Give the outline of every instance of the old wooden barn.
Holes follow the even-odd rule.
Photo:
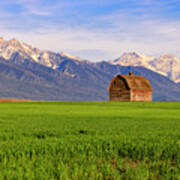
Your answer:
[[[152,87],[150,83],[145,77],[133,75],[133,73],[129,73],[129,75],[118,75],[113,78],[109,86],[109,100],[112,101],[152,101]]]

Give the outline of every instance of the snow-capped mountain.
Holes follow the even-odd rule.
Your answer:
[[[110,61],[108,61],[112,64],[126,66],[142,66],[156,72],[161,74],[167,77],[177,83],[180,82],[180,59],[172,55],[166,54],[167,55],[163,55],[158,58],[157,58],[150,56],[144,56],[134,52],[132,53],[125,53],[120,57],[117,59]]]
[[[62,62],[62,61],[67,60],[66,59],[75,61],[78,65],[78,62],[82,62],[91,63],[78,57],[73,56],[68,54],[64,52],[56,53],[49,51],[44,51],[37,48],[32,47],[32,46],[20,41],[13,39],[7,41],[2,38],[0,38],[0,57],[4,58],[5,60],[12,61],[18,63],[22,63],[27,59],[47,67],[49,67],[53,69],[57,69]],[[131,53],[124,53],[121,57],[111,61],[109,61],[109,63],[114,65],[129,66],[142,66],[165,76],[177,83],[180,82],[180,59],[174,56],[170,55],[163,55],[158,58],[157,58],[150,56],[146,56],[133,52]]]
[[[43,51],[37,48],[35,48],[23,42],[13,39],[7,41],[0,37],[0,97],[21,98],[25,99],[46,100],[90,101],[104,100],[108,100],[108,93],[107,88],[109,83],[116,74],[128,74],[130,71],[137,75],[144,76],[150,81],[153,87],[153,100],[164,101],[180,101],[180,85],[175,83],[159,73],[161,73],[178,82],[179,74],[179,59],[171,55],[162,56],[157,59],[153,57],[140,55],[136,53],[124,53],[122,57],[110,62],[103,61],[95,63],[72,56],[64,52],[56,53],[49,51]]]
[[[27,59],[30,60],[35,61],[35,62],[45,66],[47,67],[51,67],[52,69],[56,69],[62,61],[63,60],[67,58],[67,59],[71,59],[77,61],[82,61],[84,60],[78,57],[75,57],[63,52],[57,53],[56,53],[49,51],[43,51],[37,48],[33,48],[33,47],[23,42],[19,41],[15,39],[10,39],[12,40],[7,41],[2,38],[0,38],[0,57],[10,61],[18,61],[20,60],[22,62]],[[20,59],[19,57],[20,55],[21,57]]]
[[[163,55],[158,58],[156,58],[149,63],[151,67],[152,67],[158,72],[162,72],[162,75],[164,72],[164,75],[168,77],[170,79],[176,82],[180,82],[180,59],[172,55],[166,54],[167,55]]]

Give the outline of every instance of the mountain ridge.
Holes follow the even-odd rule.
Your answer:
[[[109,63],[117,65],[128,66],[142,66],[146,68],[156,72],[165,76],[177,83],[179,83],[180,81],[180,59],[177,57],[170,54],[166,54],[162,55],[158,58],[157,58],[150,56],[145,56],[137,54],[138,53],[132,52],[134,53],[124,53],[123,55],[118,58],[114,60],[110,60]]]
[[[3,97],[17,98],[39,100],[55,100],[78,101],[104,101],[108,100],[108,92],[107,88],[112,78],[117,74],[127,74],[131,71],[135,74],[144,76],[151,82],[154,89],[153,100],[158,101],[180,101],[180,83],[177,84],[170,80],[168,78],[141,66],[127,66],[129,65],[124,66],[103,61],[94,63],[86,60],[63,53],[56,53],[49,51],[43,51],[21,42],[20,42],[15,39],[8,41],[2,40],[0,37],[0,96]],[[147,59],[143,55],[141,58]],[[132,55],[137,58],[136,54]],[[152,61],[150,57],[148,61]]]
[[[69,59],[82,62],[83,61],[87,61],[85,62],[91,63],[90,61],[86,60],[83,59],[79,57],[73,56],[64,52],[62,52],[56,53],[51,51],[45,50],[41,50],[37,48],[33,48],[32,46],[20,41],[16,40],[15,38],[11,39],[8,41],[4,40],[1,36],[0,41],[0,56],[7,60],[12,60],[17,54],[21,55],[24,59],[31,59],[31,60],[43,65],[51,68],[54,69],[58,68],[59,64],[61,63],[63,59]],[[139,54],[135,52],[125,52],[127,53],[123,53],[120,57],[113,60],[108,61],[110,64],[126,66],[142,66],[146,68],[156,72],[167,77],[177,83],[179,83],[180,81],[180,59],[177,57],[170,54],[166,54],[162,55],[158,58],[151,56],[147,56]],[[22,57],[21,60],[22,62]]]

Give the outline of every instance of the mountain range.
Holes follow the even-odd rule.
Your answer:
[[[104,61],[93,63],[78,57],[75,57],[63,52],[56,53],[51,51],[44,51],[33,47],[23,42],[13,39],[7,41],[0,37],[0,97],[21,98],[37,100],[56,100],[79,101],[94,101],[98,100],[101,101],[108,100],[108,92],[107,87],[113,77],[114,76],[119,73],[124,74],[128,74],[130,70],[135,74],[145,76],[151,83],[154,89],[153,96],[153,100],[162,101],[180,101],[180,61],[177,57],[170,55],[164,55],[159,58],[154,58],[150,56],[143,56],[136,53],[124,53],[120,58],[109,61]]]
[[[142,66],[156,72],[161,74],[167,77],[177,83],[179,83],[180,81],[180,60],[179,58],[172,55],[168,54],[163,55],[158,58],[157,58],[150,56],[144,56],[134,52],[132,53],[125,53],[120,57],[114,60],[108,61],[112,64],[124,66]]]

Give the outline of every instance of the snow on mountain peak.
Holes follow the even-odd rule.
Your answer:
[[[119,57],[119,58],[109,62],[112,64],[117,64],[125,66],[144,66],[148,64],[148,62],[152,60],[153,59],[154,59],[153,57],[149,56],[144,56],[135,52],[129,52],[127,53],[128,52],[124,53],[123,52],[122,56]]]
[[[44,51],[37,48],[33,48],[32,46],[25,43],[14,38],[7,41],[2,38],[0,38],[0,56],[7,60],[12,60],[10,59],[14,58],[14,54],[19,53],[24,59],[28,59],[35,62],[54,69],[58,67],[59,66],[59,62],[62,61],[62,57],[65,57],[72,60],[83,61],[82,59],[78,57],[72,56],[64,52],[60,53],[54,53],[50,51]]]
[[[151,56],[145,56],[134,52],[132,53],[125,53],[120,57],[119,58],[112,61],[108,61],[112,64],[126,66],[142,66],[156,72],[168,77],[170,79],[176,82],[180,82],[180,59],[170,54],[165,54],[159,57],[160,58],[155,58]]]
[[[60,56],[69,58],[75,60],[79,61],[83,61],[84,60],[80,58],[75,56],[69,55],[70,54],[63,52],[58,53],[60,54]]]
[[[5,60],[12,61],[16,60],[16,61],[22,62],[26,59],[28,59],[35,62],[45,66],[53,69],[57,69],[62,61],[66,60],[64,59],[75,60],[78,64],[78,61],[84,61],[83,59],[68,54],[64,52],[59,53],[55,53],[50,51],[43,51],[37,48],[33,48],[33,47],[21,41],[14,39],[7,41],[0,37],[0,56],[4,58]],[[155,58],[151,56],[145,56],[135,52],[127,52],[123,54],[118,58],[114,60],[109,61],[109,63],[116,65],[127,66],[142,66],[149,69],[168,77],[170,79],[176,82],[180,82],[180,59],[170,54],[165,54],[159,57],[160,58]],[[23,58],[18,58],[16,59],[17,55],[21,56]],[[85,61],[86,63],[90,63],[91,62]]]

